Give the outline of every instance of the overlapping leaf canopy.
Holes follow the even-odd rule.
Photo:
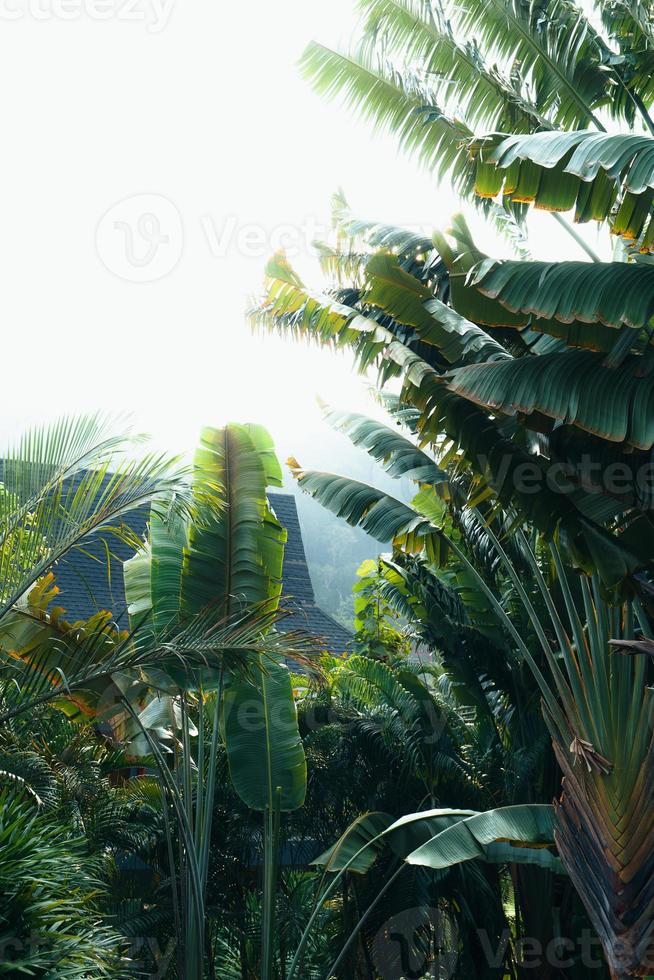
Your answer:
[[[606,585],[615,585],[649,563],[649,535],[616,536],[605,525],[622,511],[615,498],[600,485],[588,492],[583,479],[573,472],[571,485],[560,493],[560,479],[549,479],[550,467],[574,462],[566,456],[568,441],[553,438],[559,423],[617,446],[647,450],[652,444],[651,378],[641,352],[647,341],[647,300],[622,292],[623,306],[642,327],[610,327],[599,318],[612,319],[591,276],[586,304],[565,315],[572,323],[556,320],[559,306],[543,310],[546,320],[525,311],[523,327],[511,325],[522,346],[499,342],[488,323],[479,324],[468,318],[482,308],[484,318],[507,326],[504,294],[489,297],[488,279],[510,266],[518,278],[532,263],[485,264],[461,221],[455,226],[455,245],[479,263],[481,281],[454,285],[460,266],[450,245],[441,245],[444,267],[431,289],[441,289],[450,274],[449,306],[436,299],[420,273],[422,261],[434,261],[425,251],[403,256],[382,252],[361,253],[359,286],[346,289],[341,284],[321,294],[309,290],[281,255],[270,262],[265,297],[252,312],[253,323],[335,347],[351,346],[362,369],[377,366],[382,383],[400,377],[403,403],[416,409],[415,428],[421,442],[438,448],[444,439],[458,448],[474,471],[490,483],[504,506],[516,507],[546,535],[564,534],[584,568],[599,568]],[[303,477],[307,489],[352,523],[361,523],[383,541],[410,539],[409,551],[423,544],[436,556],[434,530],[423,530],[396,502],[390,506],[386,494],[371,498],[368,487],[357,492],[324,473]],[[398,467],[407,466],[417,453],[363,420],[342,420],[343,429],[382,460],[392,455]],[[614,337],[607,356],[537,331],[546,323],[550,332],[583,332],[587,325],[596,341],[598,329]],[[606,270],[591,263],[574,263],[569,279]],[[540,472],[537,494],[521,477],[526,468]],[[631,481],[631,499],[646,503],[634,471]],[[615,292],[605,294],[607,305],[621,303]],[[634,272],[648,278],[650,269],[634,267]],[[357,228],[367,232],[375,223],[360,222]],[[530,433],[543,433],[539,444]],[[501,417],[513,419],[512,429]],[[537,443],[541,455],[532,455]]]
[[[651,221],[654,192],[654,140],[651,135],[635,133],[607,134],[593,129],[568,132],[540,132],[510,136],[499,134],[484,137],[471,147],[476,163],[475,193],[484,198],[494,198],[501,194],[512,203],[532,204],[545,210],[565,212],[574,209],[574,220],[578,222],[609,220],[612,233],[639,242],[640,252],[650,252],[654,241],[654,226]]]

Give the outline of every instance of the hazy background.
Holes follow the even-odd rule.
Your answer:
[[[292,261],[311,279],[310,240],[328,233],[330,193],[342,185],[354,210],[367,217],[429,229],[445,223],[456,205],[449,193],[395,152],[392,141],[373,135],[338,107],[323,104],[300,79],[295,62],[311,36],[334,43],[350,30],[352,0],[256,2],[229,5],[172,0],[0,0],[0,116],[3,144],[0,207],[0,318],[3,340],[1,440],[4,444],[27,424],[67,413],[99,409],[131,413],[138,428],[150,432],[158,447],[191,450],[201,426],[235,420],[263,422],[271,429],[283,458],[293,452],[304,465],[372,477],[370,464],[322,425],[314,396],[359,411],[370,407],[363,382],[351,372],[348,358],[251,335],[243,317],[248,295],[258,290],[266,258],[275,248],[286,246]],[[348,569],[368,547],[360,537],[325,521],[308,501],[302,509],[308,548],[315,564],[326,537],[350,535],[336,546]],[[536,218],[539,256],[579,257],[577,246],[563,238],[551,219]]]

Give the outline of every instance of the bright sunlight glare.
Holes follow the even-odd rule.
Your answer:
[[[3,442],[31,422],[93,409],[130,412],[138,429],[150,432],[157,446],[178,451],[194,446],[201,425],[220,425],[229,420],[256,420],[269,426],[283,455],[322,431],[316,396],[354,410],[370,408],[365,382],[353,373],[348,355],[333,356],[274,337],[253,336],[243,316],[250,297],[260,288],[266,259],[279,247],[317,289],[322,280],[311,256],[311,239],[328,237],[330,196],[340,185],[357,214],[424,229],[445,225],[457,202],[395,149],[394,143],[312,94],[297,68],[298,56],[312,36],[333,44],[351,21],[352,0],[320,5],[291,0],[279,4],[201,5],[170,0],[138,7],[144,17],[99,19],[90,3],[79,3],[76,16],[45,17],[37,4],[23,5],[23,16],[4,23],[0,38],[0,71],[6,95],[2,106],[5,194],[0,231],[0,257],[4,271],[1,299],[5,364],[18,366],[3,373]],[[552,221],[537,221],[539,242],[552,258],[579,254],[574,242],[563,242]]]

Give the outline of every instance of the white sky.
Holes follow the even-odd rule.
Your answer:
[[[0,0],[0,114],[3,149],[0,201],[0,317],[3,339],[1,442],[27,424],[67,413],[99,409],[132,413],[139,428],[151,432],[158,445],[177,450],[194,447],[200,426],[235,420],[264,422],[287,452],[315,432],[318,445],[323,435],[314,395],[355,410],[369,405],[361,381],[352,375],[347,355],[339,358],[271,338],[252,337],[242,315],[248,295],[258,289],[266,260],[282,233],[306,254],[307,225],[328,225],[330,194],[341,184],[355,212],[397,224],[445,225],[456,203],[410,161],[395,154],[392,141],[372,138],[365,124],[314,96],[299,76],[295,61],[311,36],[330,42],[347,31],[353,0],[226,3],[189,0]],[[546,215],[538,217],[536,241],[542,258],[582,257]],[[149,243],[158,233],[168,238],[147,263]],[[150,276],[168,272],[154,282],[126,281]]]

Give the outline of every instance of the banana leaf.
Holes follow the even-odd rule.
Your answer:
[[[479,859],[495,863],[518,863],[535,864],[558,873],[565,873],[561,861],[548,849],[554,846],[555,816],[553,806],[533,804],[506,807],[473,815],[457,822],[434,836],[431,840],[410,853],[406,859],[409,863],[440,869],[474,859]]]

